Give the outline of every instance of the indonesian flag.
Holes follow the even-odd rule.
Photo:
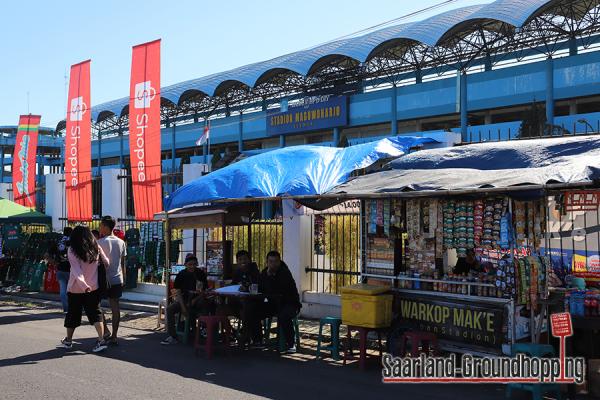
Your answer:
[[[196,141],[196,145],[199,146],[201,146],[209,140],[210,128],[210,122],[208,122],[205,126],[202,134],[198,140]]]

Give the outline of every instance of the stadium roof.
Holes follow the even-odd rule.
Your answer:
[[[161,88],[162,99],[176,105],[193,96],[202,95],[210,97],[217,96],[232,85],[237,84],[252,88],[278,74],[285,72],[292,72],[302,76],[308,75],[328,60],[337,57],[345,57],[357,63],[364,63],[402,42],[418,44],[431,47],[438,46],[451,36],[466,35],[482,22],[489,22],[486,29],[493,30],[496,22],[516,28],[522,27],[548,9],[564,0],[498,0],[491,3],[464,7],[448,11],[417,22],[398,24],[359,36],[334,41],[319,46],[285,55],[266,61],[254,63],[226,71]],[[100,121],[112,115],[119,116],[127,114],[128,96],[93,107],[92,114],[93,121]],[[597,1],[586,2],[586,8],[597,6]]]

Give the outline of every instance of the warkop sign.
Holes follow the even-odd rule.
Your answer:
[[[135,214],[137,220],[152,220],[155,213],[162,211],[161,154],[160,117],[160,39],[133,47],[129,107],[129,131],[131,169]]]
[[[396,310],[403,324],[419,330],[435,333],[439,338],[452,341],[470,343],[487,347],[500,347],[504,341],[503,327],[504,323],[504,308],[502,304],[488,304],[480,306],[458,300],[442,299],[435,297],[426,297],[422,295],[412,295],[403,293],[395,298]]]
[[[67,216],[70,221],[88,221],[92,219],[92,192],[91,169],[91,119],[89,105],[91,101],[90,76],[90,60],[71,66],[68,103],[67,108],[65,150],[65,172],[67,207]]]

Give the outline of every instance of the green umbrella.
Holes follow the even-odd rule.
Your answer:
[[[35,224],[51,224],[51,217],[42,213],[16,203],[4,198],[0,198],[0,224],[8,223]]]

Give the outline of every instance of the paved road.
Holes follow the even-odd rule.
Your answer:
[[[366,372],[359,371],[355,365],[345,367],[324,361],[316,362],[312,356],[302,355],[283,358],[269,351],[259,352],[234,352],[229,356],[223,354],[210,361],[202,357],[195,357],[190,346],[163,347],[158,343],[164,334],[145,330],[123,329],[121,345],[97,356],[89,352],[94,342],[94,329],[89,326],[81,327],[76,333],[76,344],[71,352],[55,348],[57,342],[63,337],[62,315],[55,310],[43,309],[32,309],[17,305],[0,303],[0,398],[5,399],[141,399],[242,399],[251,398],[302,399],[322,398],[329,399],[358,399],[407,398],[456,400],[460,398],[479,399],[504,399],[503,387],[498,386],[450,385],[382,385],[380,372],[375,368]]]

